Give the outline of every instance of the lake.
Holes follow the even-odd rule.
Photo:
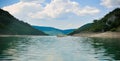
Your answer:
[[[0,61],[115,61],[120,60],[120,39],[110,38],[95,38],[79,37],[75,37],[69,36],[65,37],[47,36],[26,36],[24,37],[0,37]]]

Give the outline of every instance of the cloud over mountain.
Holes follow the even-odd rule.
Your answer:
[[[31,17],[31,19],[38,18],[36,19],[51,18],[56,18],[63,14],[72,13],[77,15],[78,16],[88,15],[92,15],[100,12],[99,9],[98,9],[94,7],[87,6],[83,7],[80,7],[80,4],[74,1],[68,0],[52,0],[50,1],[52,2],[46,4],[45,2],[45,0],[19,0],[21,1],[17,3],[9,6],[3,7],[3,9],[8,11],[16,17],[20,19],[24,20],[28,18],[30,19]],[[42,4],[43,3],[44,3],[47,5],[43,6]]]

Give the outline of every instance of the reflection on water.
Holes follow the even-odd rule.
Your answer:
[[[93,45],[95,49],[100,51],[102,49],[106,50],[102,53],[105,53],[102,55],[106,56],[110,56],[112,59],[119,60],[120,60],[120,39],[105,39],[97,38],[93,38],[92,43],[93,41]],[[98,52],[97,50],[98,54],[100,53]]]
[[[0,37],[0,61],[113,61],[120,60],[120,39],[110,39],[94,38],[90,38],[74,37],[60,37],[60,38],[53,36],[39,36],[37,37]]]

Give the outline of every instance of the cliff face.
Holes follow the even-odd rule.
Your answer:
[[[45,33],[36,29],[35,29],[28,24],[23,22],[24,21],[20,21],[14,17],[6,11],[5,11],[1,9],[0,10],[0,34],[5,35],[5,34],[8,35],[47,35]]]
[[[94,20],[94,22],[92,23],[83,25],[83,26],[71,33],[69,34],[71,35],[79,33],[89,32],[87,33],[93,32],[91,33],[98,32],[102,32],[111,31],[116,32],[120,32],[120,8],[116,8],[116,9],[104,16],[102,19],[98,20]]]

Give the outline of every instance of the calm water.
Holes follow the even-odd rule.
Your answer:
[[[67,36],[69,37],[63,37],[47,36],[34,36],[32,37],[0,37],[0,61],[115,61],[120,60],[120,39],[111,39],[95,38],[87,38],[77,37],[73,37]]]

